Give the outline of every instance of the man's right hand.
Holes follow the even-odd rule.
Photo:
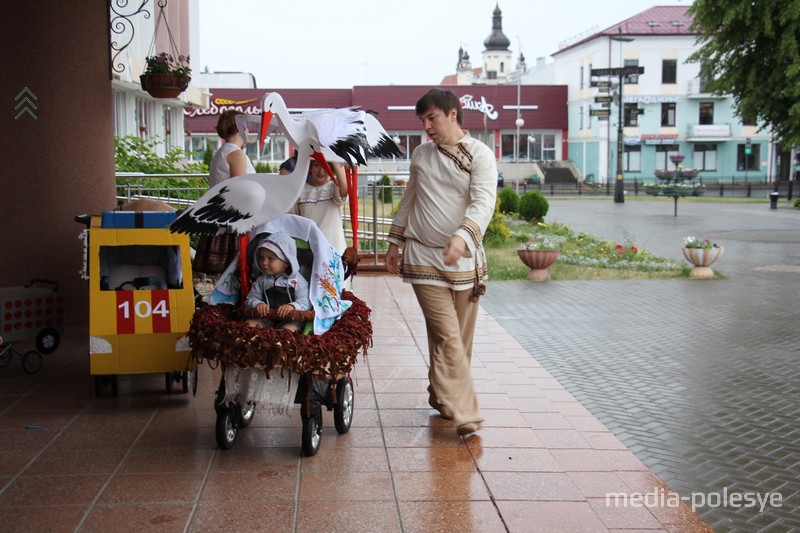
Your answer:
[[[385,257],[385,263],[386,269],[390,274],[400,275],[399,260],[399,250],[397,244],[390,243],[387,251]]]

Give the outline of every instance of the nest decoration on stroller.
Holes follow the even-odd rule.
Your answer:
[[[196,311],[188,332],[193,357],[200,363],[204,361],[213,367],[222,365],[223,373],[215,400],[217,415],[216,439],[220,448],[227,449],[234,444],[238,430],[250,424],[256,406],[285,411],[292,400],[301,407],[303,453],[314,456],[319,449],[322,425],[322,406],[333,412],[336,430],[346,434],[352,421],[354,393],[350,373],[360,351],[366,355],[372,336],[369,307],[351,292],[341,290],[344,274],[341,258],[312,220],[286,213],[255,228],[250,233],[249,242],[244,253],[250,271],[256,271],[252,262],[260,242],[275,232],[287,233],[299,243],[297,253],[301,272],[309,282],[309,295],[314,309],[310,312],[295,311],[290,320],[311,320],[308,333],[248,325],[241,317],[242,286],[247,284],[248,277],[241,278],[242,268],[234,261],[223,274],[209,298],[209,304]]]

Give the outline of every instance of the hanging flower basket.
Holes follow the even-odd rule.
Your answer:
[[[185,91],[188,86],[188,82],[184,83],[181,76],[177,74],[167,73],[151,73],[147,74],[141,74],[140,79],[141,85],[143,89],[155,98],[175,98],[179,97],[181,93]]]

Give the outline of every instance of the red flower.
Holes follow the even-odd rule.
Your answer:
[[[614,247],[617,249],[621,249],[624,247],[620,244],[618,244]]]

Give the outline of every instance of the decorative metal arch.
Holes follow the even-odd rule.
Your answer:
[[[111,67],[114,72],[120,73],[125,70],[125,66],[122,62],[117,60],[118,56],[129,46],[133,39],[135,34],[135,27],[130,19],[139,14],[143,14],[145,19],[150,18],[151,14],[144,8],[150,0],[141,0],[137,9],[135,3],[129,6],[130,2],[127,0],[109,0],[109,9],[112,16],[110,20],[110,28],[111,34],[110,43],[113,54],[111,58]],[[119,35],[119,39],[114,38]]]

